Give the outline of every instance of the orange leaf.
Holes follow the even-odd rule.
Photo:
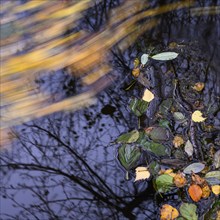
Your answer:
[[[173,181],[175,185],[179,188],[183,187],[186,183],[187,182],[185,177],[184,177],[183,173],[179,173],[175,175]]]
[[[202,190],[200,186],[195,184],[194,184],[190,185],[190,186],[188,190],[189,194],[191,198],[194,202],[197,202],[201,199],[202,195]]]
[[[179,213],[177,209],[167,204],[164,204],[161,209],[160,215],[160,219],[163,220],[172,220],[176,219],[179,215]]]

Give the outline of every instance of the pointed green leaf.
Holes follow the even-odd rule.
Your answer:
[[[123,134],[118,137],[116,141],[118,143],[133,143],[137,141],[139,137],[139,133],[138,130],[133,130],[133,131],[126,133]]]
[[[145,101],[141,99],[133,98],[132,98],[130,102],[130,105],[129,106],[131,110],[135,115],[139,117],[140,116],[144,113],[146,112],[148,106],[148,102]]]
[[[168,191],[172,188],[173,184],[173,177],[167,174],[163,174],[159,176],[156,179],[156,187],[158,192],[163,193],[167,192]]]
[[[188,220],[198,220],[198,217],[196,213],[197,208],[196,205],[187,203],[183,203],[180,207],[180,212],[183,217]]]

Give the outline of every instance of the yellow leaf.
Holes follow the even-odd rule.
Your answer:
[[[134,68],[137,68],[139,66],[140,62],[138,58],[135,58],[134,62],[133,65],[134,63]]]
[[[134,181],[142,180],[147,179],[150,177],[150,173],[147,168],[148,167],[138,167],[135,169],[136,173],[136,177]]]
[[[154,98],[154,94],[150,91],[151,90],[145,89],[144,94],[142,98],[143,100],[147,102],[151,102]]]
[[[219,195],[220,193],[220,185],[214,185],[210,188],[212,188],[212,192],[216,195]]]
[[[195,84],[192,88],[197,91],[199,92],[203,90],[205,85],[203,82],[199,82]]]
[[[173,181],[175,185],[179,188],[184,187],[186,185],[187,181],[183,173],[179,173],[175,175]]]
[[[193,112],[192,116],[192,120],[195,122],[201,122],[205,121],[206,118],[202,117],[202,112],[201,112],[198,110],[197,110]]]
[[[162,207],[160,214],[160,219],[163,220],[172,220],[176,219],[179,215],[179,213],[177,209],[167,204],[164,204]]]
[[[139,68],[135,68],[132,70],[132,74],[134,77],[138,77],[140,74],[140,69]]]
[[[175,148],[177,148],[181,146],[183,143],[184,145],[184,140],[183,139],[180,135],[176,135],[173,140],[173,144]]]

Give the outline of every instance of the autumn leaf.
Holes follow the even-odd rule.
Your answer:
[[[202,187],[202,198],[208,198],[210,196],[211,192],[210,188],[209,187],[207,183],[206,185]]]
[[[179,214],[178,210],[170,205],[166,204],[164,204],[161,209],[160,214],[160,219],[163,220],[172,220],[176,219],[179,215]]]
[[[142,98],[143,100],[147,102],[151,102],[154,98],[154,94],[150,91],[151,90],[145,89],[144,94]]]
[[[202,122],[206,120],[207,119],[202,116],[202,112],[198,110],[197,110],[193,112],[192,117],[192,121],[197,122]]]
[[[148,167],[138,167],[135,169],[136,173],[136,177],[134,181],[143,180],[148,179],[150,177],[150,173],[147,168]]]
[[[183,173],[179,173],[175,175],[173,181],[175,185],[179,188],[184,187],[187,181]]]
[[[140,74],[140,69],[139,68],[135,68],[132,70],[132,74],[134,77],[138,77]]]
[[[204,185],[206,183],[207,184],[205,179],[200,177],[200,176],[194,173],[192,173],[192,177],[191,175],[193,183],[199,185]]]
[[[181,146],[183,143],[184,145],[184,140],[183,139],[180,135],[176,135],[173,140],[173,144],[175,148],[177,148]]]
[[[139,59],[137,58],[136,57],[133,63],[135,69],[136,68],[137,68],[140,63]]]
[[[190,186],[188,190],[189,194],[191,198],[194,202],[197,202],[201,199],[202,195],[202,190],[200,186],[195,184],[194,184],[190,185]]]
[[[204,89],[205,84],[202,82],[197,82],[192,88],[196,91],[200,92],[201,91]]]
[[[220,193],[220,185],[214,185],[212,186],[211,187],[212,191],[215,195],[219,195]]]

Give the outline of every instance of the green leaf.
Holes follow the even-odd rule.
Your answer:
[[[191,164],[184,169],[183,172],[186,174],[191,174],[192,172],[197,173],[198,173],[204,169],[205,167],[206,166],[202,163],[193,163]]]
[[[167,192],[168,191],[172,188],[173,184],[173,177],[167,174],[163,174],[159,176],[156,179],[156,187],[158,192],[163,193]]]
[[[160,169],[160,167],[159,163],[155,162],[157,161],[152,161],[149,165],[148,167],[149,171],[153,176],[157,175]]]
[[[178,53],[172,52],[164,52],[157,54],[151,57],[153,59],[162,61],[166,61],[175,59],[178,55]]]
[[[159,122],[159,126],[162,127],[170,129],[169,128],[169,121],[165,119],[161,119]]]
[[[159,112],[166,116],[170,111],[171,106],[172,106],[173,101],[170,97],[169,99],[167,99],[163,101],[162,102],[160,106],[159,107]]]
[[[143,54],[141,57],[141,63],[144,65],[147,63],[149,55],[147,54]]]
[[[169,138],[169,133],[167,129],[162,127],[151,127],[148,129],[146,129],[146,133],[153,141],[158,142],[163,141],[167,141]]]
[[[139,159],[141,155],[140,149],[138,147],[125,144],[123,144],[123,145],[119,147],[118,152],[118,158],[122,166],[127,170],[134,168],[136,166]]]
[[[134,80],[133,80],[127,85],[123,88],[125,91],[128,91],[133,88],[135,84],[137,81],[135,78]]]
[[[185,121],[186,117],[180,112],[175,112],[174,111],[173,116],[176,121]]]
[[[208,178],[215,178],[219,180],[220,180],[220,171],[210,171],[212,172],[208,172],[205,176],[206,180]]]
[[[196,205],[187,203],[183,203],[180,207],[180,212],[183,217],[188,220],[198,220],[198,217],[196,213],[197,208]]]
[[[139,133],[138,130],[133,130],[133,131],[123,134],[118,137],[116,141],[118,143],[133,143],[137,141],[139,137]]]
[[[141,99],[133,98],[132,98],[130,102],[130,105],[129,106],[131,110],[135,115],[139,117],[144,113],[146,112],[148,106],[148,102],[145,101]]]

